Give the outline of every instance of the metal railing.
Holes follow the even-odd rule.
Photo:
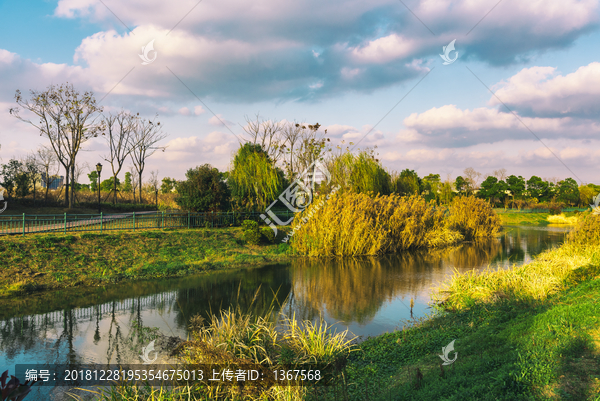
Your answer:
[[[81,214],[45,215],[0,215],[0,235],[22,235],[34,233],[55,232],[59,233],[76,232],[123,230],[163,229],[188,228],[207,228],[240,226],[243,220],[253,220],[261,223],[260,212],[249,212],[245,213],[231,212],[202,213],[162,212],[134,212],[132,213],[87,215]],[[294,216],[293,212],[286,210],[275,212],[281,221],[287,221]]]
[[[551,209],[545,208],[536,208],[518,209],[514,209],[506,208],[508,209],[500,208],[494,208],[494,211],[498,213],[549,213]],[[589,208],[580,208],[570,207],[568,208],[562,208],[562,212],[571,212],[578,211],[582,212],[591,209]]]

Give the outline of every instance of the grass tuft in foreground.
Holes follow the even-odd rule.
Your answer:
[[[306,369],[305,364],[327,366],[330,372],[340,371],[346,363],[349,354],[355,347],[352,340],[347,338],[347,331],[336,333],[322,320],[316,323],[310,321],[298,322],[294,317],[277,322],[270,313],[261,317],[253,317],[238,310],[222,310],[220,315],[212,315],[208,324],[199,316],[192,319],[192,340],[183,344],[180,354],[182,366],[205,364],[214,364],[222,367],[236,365],[252,366],[259,371],[265,369],[260,364],[267,364],[273,368]],[[284,386],[272,385],[259,382],[258,385],[244,386],[206,386],[201,384],[155,388],[147,386],[116,386],[97,392],[101,400],[155,400],[159,401],[184,400],[304,400],[309,394],[309,390],[304,386]]]

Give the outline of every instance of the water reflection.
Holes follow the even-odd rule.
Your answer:
[[[315,319],[321,315],[330,323],[341,322],[339,329],[347,328],[357,335],[376,335],[397,328],[403,319],[410,319],[410,299],[414,299],[413,315],[417,317],[426,315],[431,287],[439,284],[456,270],[482,269],[488,266],[502,268],[527,262],[535,255],[562,242],[565,232],[562,228],[534,228],[508,227],[496,240],[433,251],[408,252],[376,258],[336,259],[329,260],[298,258],[288,265],[267,266],[179,279],[128,283],[123,285],[65,290],[35,295],[24,300],[0,300],[0,366],[13,370],[16,363],[90,363],[116,363],[137,362],[139,351],[134,349],[134,336],[142,327],[158,327],[163,334],[186,337],[189,319],[198,313],[207,318],[209,314],[235,305],[255,314],[262,314],[271,307],[304,319]]]

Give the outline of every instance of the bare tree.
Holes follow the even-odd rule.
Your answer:
[[[72,192],[76,198],[77,189],[77,185],[79,182],[80,177],[87,171],[91,170],[88,162],[84,162],[82,163],[78,162],[75,164],[75,168],[73,171],[73,176],[75,185],[72,188]]]
[[[166,148],[165,146],[156,146],[156,143],[168,136],[161,131],[160,122],[155,122],[157,114],[153,120],[148,119],[146,120],[142,119],[138,120],[134,130],[131,157],[138,176],[139,191],[139,199],[142,204],[142,196],[141,185],[143,181],[142,176],[145,167],[146,159],[154,154],[156,150],[162,149],[163,153]]]
[[[250,120],[246,115],[245,119],[247,124],[243,128],[248,135],[251,143],[257,144],[261,145],[262,149],[266,152],[274,163],[277,163],[284,151],[285,147],[285,139],[282,135],[282,130],[284,126],[283,122],[261,119],[259,114],[256,115],[256,120]]]
[[[134,166],[130,166],[129,168],[129,172],[131,175],[131,182],[132,186],[133,196],[134,203],[135,203],[136,195],[135,197],[136,191],[136,189],[138,185],[138,180],[135,168]]]
[[[45,146],[41,146],[41,147],[37,149],[36,156],[42,172],[41,177],[46,190],[45,195],[44,203],[47,203],[48,193],[49,188],[58,173],[58,165],[56,156],[53,150]]]
[[[30,181],[33,185],[33,201],[34,207],[36,200],[36,193],[37,183],[40,179],[39,175],[41,171],[41,167],[38,160],[37,161],[36,152],[31,154],[27,155],[23,163],[25,170],[29,177]]]
[[[505,180],[507,177],[507,170],[504,168],[500,169],[493,172],[493,176],[497,178],[499,180]]]
[[[76,158],[83,144],[92,137],[97,137],[98,133],[102,131],[101,125],[96,122],[97,113],[102,112],[102,107],[99,107],[92,92],[81,93],[74,89],[72,84],[67,83],[59,85],[51,85],[44,91],[30,90],[31,99],[26,100],[18,89],[14,97],[18,106],[33,113],[39,118],[39,123],[21,117],[19,107],[9,109],[10,113],[20,120],[29,123],[40,131],[40,135],[48,138],[59,162],[64,166],[66,173],[66,180],[73,188]],[[65,192],[65,204],[72,208],[74,199],[72,191],[69,195],[69,185],[67,184]]]
[[[158,171],[151,171],[151,176],[148,182],[151,188],[155,195],[155,204],[158,209],[158,199],[157,201],[158,194],[160,187],[158,177]]]
[[[325,147],[327,130],[322,133],[319,132],[320,124],[309,125],[302,123],[294,123],[294,128],[298,130],[297,135],[296,142],[293,149],[290,147],[289,155],[290,159],[287,165],[290,172],[290,179],[296,178],[295,176],[309,167],[313,163],[322,156],[322,152]]]
[[[469,167],[465,169],[463,173],[467,182],[469,187],[468,189],[471,194],[478,186],[480,176],[481,178],[481,173],[480,173],[476,171],[471,167]]]
[[[103,156],[104,160],[110,163],[113,176],[113,192],[114,190],[113,204],[117,203],[117,176],[121,170],[125,160],[133,150],[133,139],[137,118],[124,110],[115,115],[110,114],[104,118],[105,133],[104,133],[109,149],[109,155]]]

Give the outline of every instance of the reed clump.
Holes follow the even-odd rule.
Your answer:
[[[446,222],[445,211],[425,202],[421,196],[402,197],[396,194],[375,196],[371,193],[350,193],[341,194],[335,193],[326,201],[315,200],[307,210],[296,216],[293,224],[294,232],[291,243],[293,250],[299,254],[310,256],[343,256],[376,255],[412,249],[439,247],[449,245],[464,240],[462,235],[448,226]]]
[[[473,271],[461,274],[456,272],[449,282],[434,292],[433,299],[437,304],[443,304],[445,308],[452,310],[468,308],[478,303],[494,302],[504,298],[527,301],[536,300],[542,300],[549,296],[572,286],[586,279],[600,276],[600,216],[588,215],[579,224],[567,237],[566,241],[561,247],[547,251],[537,256],[534,261],[528,264],[505,270],[497,270],[487,269],[479,274]]]
[[[459,232],[464,236],[465,240],[470,241],[482,238],[492,237],[498,234],[501,229],[501,220],[493,210],[489,203],[482,199],[476,198],[472,196],[459,196],[453,200],[450,205],[448,219],[447,223],[450,228]]]
[[[307,369],[306,366],[316,366],[338,372],[345,364],[348,355],[354,348],[354,339],[348,339],[348,330],[336,334],[323,319],[315,323],[308,321],[298,322],[294,316],[275,320],[271,314],[257,317],[234,310],[222,310],[219,316],[212,314],[207,325],[200,316],[192,320],[192,341],[187,342],[182,353],[182,359],[185,365],[212,364],[222,366],[249,366],[264,373],[281,368],[292,369]],[[303,386],[273,386],[267,380],[264,386],[249,386],[242,388],[235,386],[212,386],[197,388],[196,395],[200,395],[213,399],[227,399],[302,400],[307,389]]]

